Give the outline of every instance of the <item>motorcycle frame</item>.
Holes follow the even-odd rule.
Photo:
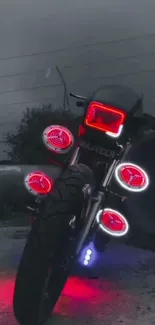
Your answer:
[[[125,146],[119,145],[117,141],[116,142],[117,147],[119,147],[119,152],[120,153],[116,152],[112,162],[108,165],[107,171],[103,177],[102,178],[100,185],[100,187],[96,189],[95,196],[94,193],[90,196],[89,201],[90,206],[86,219],[87,222],[85,222],[81,232],[78,238],[76,252],[76,253],[78,257],[83,247],[87,240],[91,235],[97,231],[98,226],[96,220],[96,216],[99,210],[105,206],[106,197],[106,193],[108,196],[109,187],[110,183],[115,171],[116,166],[123,160],[132,146],[131,142],[126,142]],[[80,138],[79,140],[79,144],[75,150],[70,161],[69,165],[71,165],[71,166],[80,162],[84,162],[80,158],[81,149],[80,142]],[[100,160],[103,160],[102,156]],[[108,236],[108,242],[110,238]]]

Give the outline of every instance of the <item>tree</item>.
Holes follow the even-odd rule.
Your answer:
[[[80,124],[80,118],[78,118],[72,113],[63,109],[53,110],[51,103],[47,106],[43,106],[42,108],[33,108],[31,109],[27,108],[23,115],[23,117],[19,126],[16,133],[7,133],[6,140],[11,150],[7,152],[8,158],[16,164],[46,164],[49,158],[52,154],[46,149],[42,141],[42,133],[46,127],[53,124],[57,124],[65,126],[69,128],[76,137],[79,122]]]

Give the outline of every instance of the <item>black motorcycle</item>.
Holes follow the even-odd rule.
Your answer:
[[[132,146],[142,138],[146,130],[153,129],[155,124],[154,118],[143,113],[143,98],[127,87],[109,85],[98,89],[88,98],[70,94],[73,97],[77,98],[77,107],[81,106],[84,110],[83,122],[79,127],[79,134],[75,140],[70,130],[62,126],[54,125],[47,127],[43,133],[43,141],[48,150],[57,155],[67,155],[72,158],[64,166],[60,176],[55,182],[47,175],[40,171],[35,171],[27,174],[24,181],[27,189],[34,195],[36,208],[32,208],[34,218],[30,232],[25,246],[16,277],[13,302],[15,317],[21,325],[42,325],[49,318],[71,272],[73,264],[79,257],[84,248],[88,247],[92,239],[97,250],[99,234],[103,236],[102,245],[103,251],[112,237],[119,238],[127,235],[130,228],[129,219],[122,212],[123,202],[127,199],[127,192],[143,192],[149,185],[149,179],[147,171],[133,162],[127,161],[128,153]],[[92,258],[93,250],[88,248],[83,257],[83,265],[88,266]]]

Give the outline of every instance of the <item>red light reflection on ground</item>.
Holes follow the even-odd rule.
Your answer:
[[[124,309],[125,308],[124,312],[128,314],[128,309],[131,305],[129,301],[133,298],[122,290],[113,282],[101,279],[92,280],[83,278],[75,277],[70,277],[70,279],[68,280],[60,298],[55,308],[55,312],[64,316],[74,316],[74,317],[78,315],[82,316],[95,317],[96,319],[101,317],[100,313],[101,309],[103,313],[107,316],[111,313],[112,309],[119,309],[119,302],[118,304],[119,297],[125,301],[126,301]],[[122,313],[122,304],[120,308],[120,313]]]
[[[14,276],[8,276],[5,274],[1,274],[0,272],[0,324],[6,325],[8,324],[15,325],[19,325],[15,318],[13,316],[12,300],[13,296],[14,284]]]
[[[0,311],[2,311],[2,306],[4,309],[12,306],[12,299],[14,287],[14,279],[12,276],[11,278],[9,277],[7,278],[2,275],[0,279]]]
[[[113,310],[117,310],[117,313],[131,314],[133,302],[132,301],[132,296],[117,287],[115,283],[101,279],[99,280],[93,280],[76,277],[71,277],[68,281],[63,291],[62,295],[57,304],[55,310],[55,314],[58,314],[60,316],[67,316],[68,318],[77,317],[83,318],[84,317],[91,317],[99,320],[104,317],[110,316]],[[11,325],[17,325],[17,321],[15,319],[12,315],[13,311],[12,306],[12,301],[14,285],[14,276],[8,276],[0,274],[0,324],[8,324],[11,320]],[[119,304],[119,300],[124,301],[123,306],[123,312],[122,309],[122,304]]]

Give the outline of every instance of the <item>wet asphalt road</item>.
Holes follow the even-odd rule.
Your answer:
[[[68,281],[60,299],[55,309],[53,318],[49,320],[47,324],[60,325],[70,324],[83,325],[89,324],[94,325],[99,324],[116,325],[121,324],[128,325],[132,324],[137,325],[153,325],[155,322],[155,254],[123,245],[113,245],[111,244],[103,255],[96,256],[96,272],[100,275],[99,279],[87,279],[87,270],[83,270],[78,266]],[[0,325],[18,325],[13,315],[12,308],[12,296],[14,284],[15,273],[21,254],[25,240],[25,233],[28,231],[24,228],[1,228],[0,233]]]

